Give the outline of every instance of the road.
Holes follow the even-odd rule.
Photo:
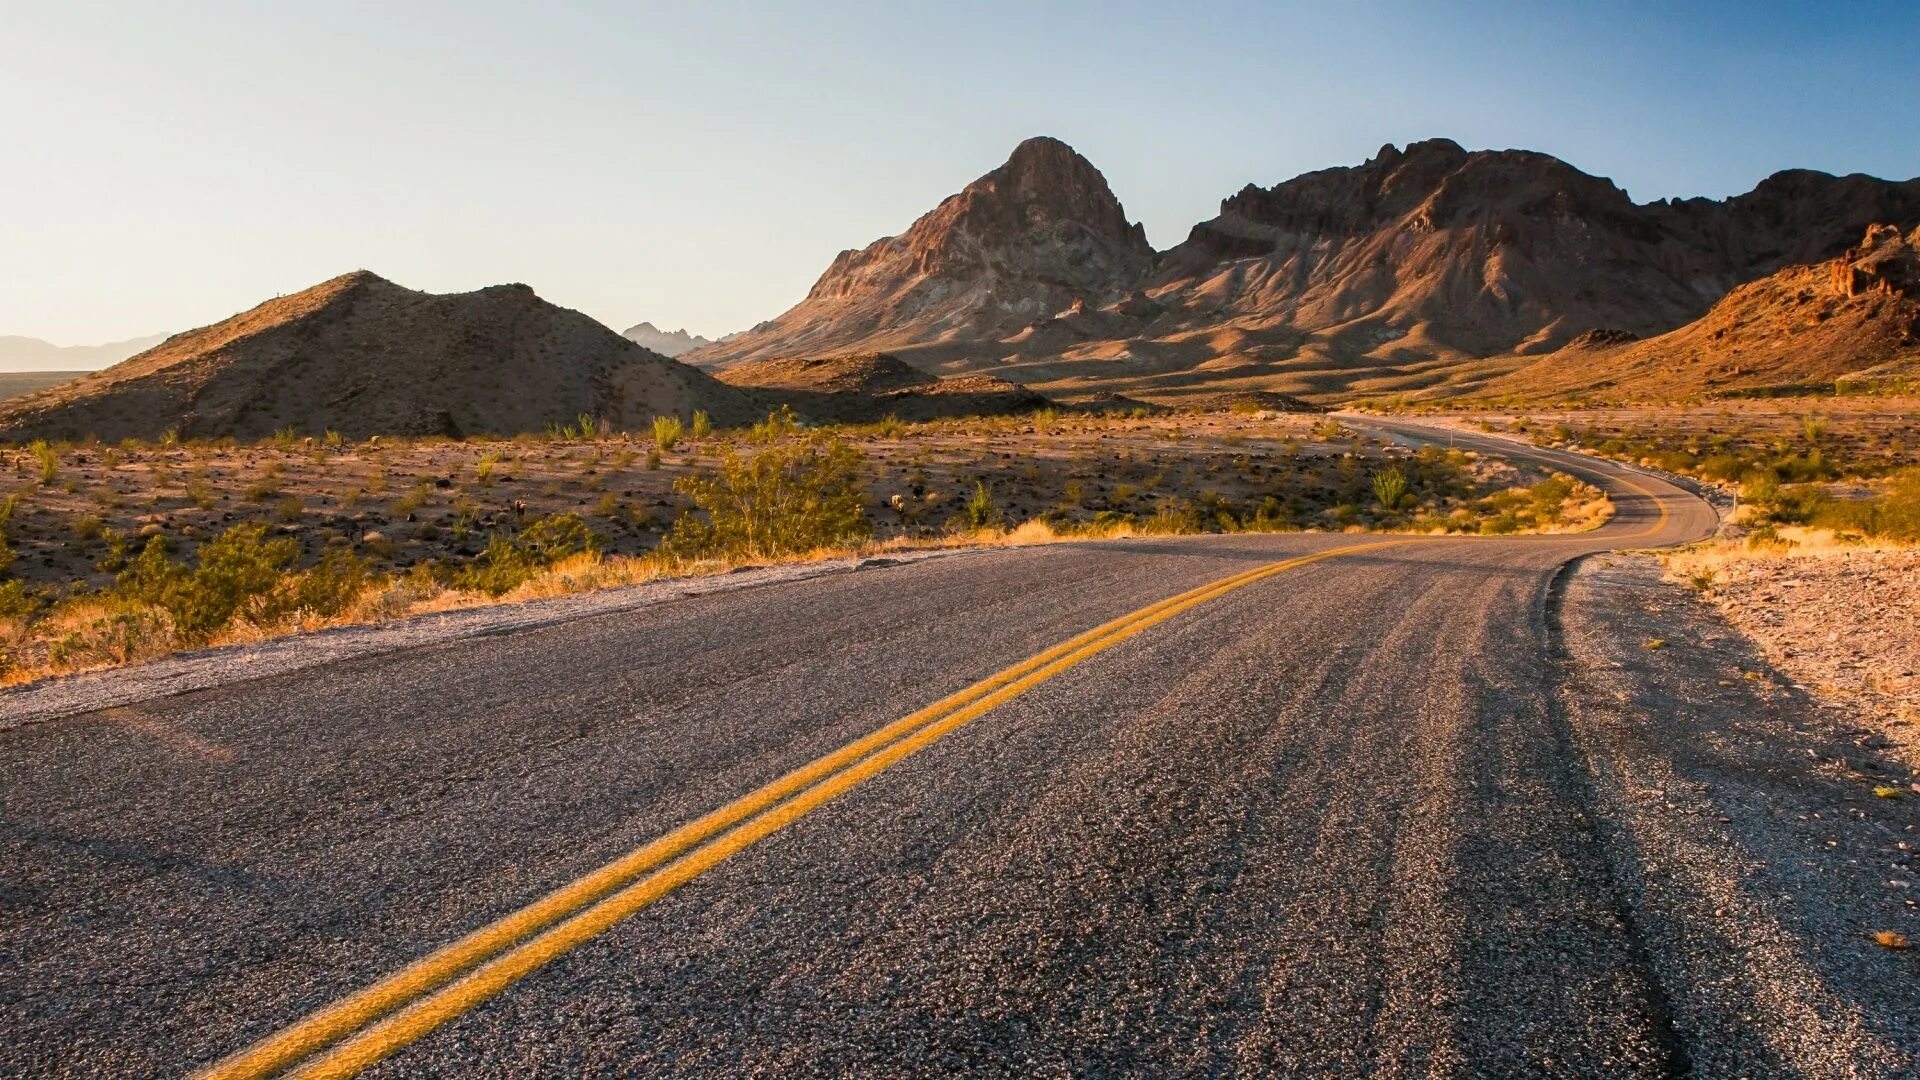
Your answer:
[[[1559,658],[1559,568],[1589,552],[1689,541],[1712,530],[1711,509],[1676,486],[1575,458],[1613,491],[1620,511],[1605,529],[1570,537],[1421,539],[1313,534],[1171,538],[998,550],[783,583],[286,674],[0,731],[0,1072],[36,1076],[324,1076],[797,1075],[1553,1075],[1798,1074],[1898,1059],[1908,1046],[1814,957],[1815,987],[1778,978],[1772,1007],[1709,993],[1683,926],[1648,888],[1661,860],[1607,793]],[[1668,759],[1674,751],[1650,736],[1621,752]]]

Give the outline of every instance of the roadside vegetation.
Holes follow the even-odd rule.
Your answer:
[[[1868,425],[1854,416],[1782,409],[1760,414],[1768,422],[1739,424],[1694,420],[1687,428],[1663,430],[1645,418],[1637,429],[1622,423],[1577,426],[1568,419],[1515,418],[1504,425],[1542,445],[1589,449],[1601,455],[1694,478],[1736,494],[1743,505],[1741,521],[1756,530],[1764,543],[1786,525],[1826,531],[1841,542],[1872,539],[1908,543],[1920,542],[1920,421],[1897,422]]]
[[[914,548],[1214,532],[1321,530],[1494,534],[1591,528],[1612,509],[1599,492],[1567,476],[1521,473],[1505,463],[1432,447],[1414,455],[1369,444],[1330,419],[1249,413],[1092,416],[1085,414],[809,427],[784,410],[749,429],[716,431],[707,417],[662,418],[640,433],[614,432],[590,416],[557,425],[545,436],[473,440],[313,437],[287,430],[252,447],[168,439],[157,445],[37,444],[7,451],[0,506],[0,683],[145,660],[171,652],[482,604],[554,596],[754,564]]]

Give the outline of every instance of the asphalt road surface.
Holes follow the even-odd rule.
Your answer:
[[[1689,541],[1712,530],[1709,507],[1663,481],[1571,459],[1613,489],[1619,513],[1603,530],[1569,537],[1422,539],[1344,535],[1209,536],[998,550],[772,585],[284,674],[0,732],[0,1073],[35,1076],[250,1076],[885,1075],[1787,1075],[1883,1071],[1904,1045],[1808,952],[1799,973],[1746,996],[1706,993],[1688,951],[1712,946],[1646,888],[1662,839],[1617,819],[1568,700],[1558,643],[1563,565],[1588,552]],[[1847,1014],[1809,1049],[1807,1012]],[[1665,759],[1671,752],[1652,734],[1619,752]]]

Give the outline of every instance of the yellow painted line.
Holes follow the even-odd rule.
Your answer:
[[[365,988],[324,1007],[198,1074],[207,1080],[271,1077],[328,1047],[333,1048],[294,1072],[296,1076],[349,1076],[486,1000],[531,970],[579,944],[830,799],[1038,683],[1192,607],[1275,574],[1336,556],[1417,542],[1402,540],[1344,546],[1247,570],[1137,610],[1044,651],[832,752],[693,822],[688,823]]]

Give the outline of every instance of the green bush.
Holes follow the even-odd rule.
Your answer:
[[[864,513],[865,496],[858,484],[859,452],[839,439],[817,436],[799,444],[770,444],[745,455],[728,451],[715,474],[684,477],[675,482],[675,490],[689,497],[703,515],[682,514],[662,543],[662,552],[674,558],[778,558],[846,544],[869,537],[872,528]],[[769,418],[768,427],[781,423],[777,413]]]
[[[1382,508],[1389,512],[1397,511],[1410,496],[1407,477],[1404,471],[1395,466],[1388,466],[1372,474],[1371,487],[1377,501]]]
[[[50,485],[57,480],[61,464],[59,451],[45,440],[35,440],[28,445],[28,452],[35,461],[40,482],[44,485]]]
[[[655,444],[661,452],[671,451],[682,436],[682,425],[677,416],[657,416],[653,421],[652,427]]]
[[[598,540],[579,516],[569,513],[548,515],[535,521],[514,536],[492,535],[486,549],[471,562],[448,575],[451,585],[496,596],[510,591],[563,558],[598,548]]]
[[[1799,509],[1800,519],[1812,525],[1832,529],[1836,532],[1908,542],[1920,541],[1920,467],[1909,467],[1893,475],[1885,494],[1865,499],[1820,499]]]
[[[317,565],[295,577],[287,594],[287,607],[323,618],[334,616],[346,610],[376,578],[369,562],[345,548],[328,549]]]
[[[117,593],[124,599],[160,608],[170,616],[176,633],[188,641],[206,640],[243,613],[261,619],[266,613],[262,608],[299,552],[296,544],[289,538],[267,539],[263,524],[234,525],[203,546],[193,569],[170,558],[165,538],[155,535],[117,578]]]
[[[690,436],[696,439],[703,439],[711,435],[713,428],[710,416],[706,410],[695,410],[691,417]]]
[[[976,481],[975,487],[964,508],[964,517],[966,526],[975,531],[993,527],[1000,523],[1003,515],[993,498],[990,488],[984,481]]]

